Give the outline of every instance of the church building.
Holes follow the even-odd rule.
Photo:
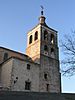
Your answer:
[[[41,16],[39,18],[39,23],[32,29],[27,33],[27,45],[26,52],[25,54],[19,53],[21,52],[14,51],[4,47],[0,47],[0,90],[14,91],[18,91],[35,92],[43,92],[56,93],[60,93],[61,91],[61,77],[60,73],[59,58],[59,52],[57,36],[58,35],[56,30],[51,28],[46,24],[45,19],[46,19],[43,13],[43,9],[41,12]]]

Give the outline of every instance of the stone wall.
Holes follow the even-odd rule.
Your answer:
[[[18,58],[13,58],[15,57],[11,58],[4,62],[1,67],[1,77],[0,75],[1,79],[1,83],[3,88],[7,88],[12,91],[32,91],[39,92],[39,64],[34,63],[27,60],[20,59]],[[30,90],[25,90],[25,81],[27,81],[31,82],[31,85]],[[30,66],[30,69],[27,69],[27,64],[31,65]]]
[[[35,91],[35,92],[39,91],[39,65],[38,64],[27,61],[23,61],[15,58],[13,60],[13,64],[12,68],[13,66],[12,73],[12,81],[11,90],[14,91]],[[31,82],[31,89],[29,90],[25,90],[25,81],[27,81]],[[31,65],[30,66],[30,69],[27,69],[27,64]],[[17,82],[16,79],[16,77],[18,77]],[[16,82],[14,83],[15,80]]]
[[[48,92],[49,92],[53,93],[51,92],[60,93],[61,91],[60,86],[61,88],[60,80],[61,82],[60,78],[59,67],[59,62],[56,60],[52,58],[48,57],[44,55],[41,55],[41,59],[40,63],[41,61],[40,65],[41,63],[40,68],[40,91],[44,92],[42,91],[47,92],[47,88],[46,90],[47,86],[48,83],[49,85],[49,86],[48,89],[49,87]],[[47,75],[47,79],[44,78],[44,74],[46,73]]]
[[[37,59],[37,55],[41,54],[40,53],[40,41],[41,37],[40,33],[41,29],[40,31],[40,25],[39,25],[33,29],[32,30],[28,32],[27,37],[27,41],[28,39],[27,43],[26,54],[30,57],[31,57],[33,61],[34,59],[34,63],[36,59]],[[38,39],[36,40],[34,40],[36,30],[38,33]],[[33,43],[29,44],[29,38],[32,34],[32,42]],[[39,63],[39,60],[38,60],[35,62]],[[41,57],[39,56],[38,55],[39,58],[38,59]]]
[[[13,60],[10,60],[9,58],[9,60],[3,63],[1,67],[1,74],[0,78],[1,76],[1,81],[2,87],[10,89],[11,83],[11,74],[12,70]]]

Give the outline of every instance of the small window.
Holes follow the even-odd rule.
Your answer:
[[[18,80],[18,77],[16,77],[16,80]]]
[[[27,82],[26,80],[25,85],[25,90],[30,90],[31,86],[31,82]]]
[[[44,75],[45,80],[46,78],[47,80],[47,76],[48,77],[46,73]]]
[[[49,91],[49,84],[46,84],[46,91]]]
[[[48,49],[47,45],[44,45],[44,51],[48,51]]]
[[[33,43],[32,42],[32,34],[29,38],[29,44]]]
[[[45,29],[44,34],[44,40],[48,40],[48,33]]]
[[[54,36],[55,35],[51,34],[51,43],[54,44]]]
[[[54,48],[51,48],[51,57],[54,58],[55,56]]]
[[[8,57],[8,53],[5,53],[4,56],[4,62]]]
[[[35,32],[34,40],[37,40],[38,38],[38,31]]]
[[[27,69],[30,70],[30,64],[27,64]]]
[[[51,47],[51,53],[55,52],[54,51],[53,47],[52,49]]]
[[[17,82],[18,78],[17,76],[15,80],[14,79],[14,84]]]
[[[14,80],[14,85],[16,82],[16,80]]]

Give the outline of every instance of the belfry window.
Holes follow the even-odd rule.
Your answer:
[[[54,36],[55,35],[51,34],[51,43],[54,44]]]
[[[47,45],[44,45],[44,51],[47,51],[48,53],[48,49]]]
[[[29,38],[29,44],[33,43],[32,42],[32,34]]]
[[[4,62],[8,57],[8,53],[5,53],[4,56],[4,60],[3,58]]]
[[[45,29],[44,34],[44,40],[48,40],[48,33]]]
[[[38,38],[38,31],[35,32],[34,40],[37,40]]]

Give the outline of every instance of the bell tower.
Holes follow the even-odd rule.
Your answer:
[[[57,31],[47,26],[46,22],[45,21],[46,17],[45,19],[43,12],[43,7],[40,8],[42,8],[41,12],[41,16],[39,17],[39,21],[38,25],[36,25],[33,29],[29,31],[27,35],[28,39],[27,45],[26,54],[31,57],[34,62],[39,64],[40,68],[39,66],[39,91],[42,92],[47,92],[45,91],[50,92],[61,92],[61,82],[59,68],[59,52],[57,38]]]
[[[41,16],[39,18],[39,23],[31,30],[27,33],[27,43],[26,54],[31,57],[33,61],[39,64],[40,64],[40,59],[42,44],[41,46],[42,38],[42,25],[46,25],[45,21],[45,17],[43,15],[43,7],[41,7],[42,11],[41,9]]]
[[[38,63],[40,63],[40,58],[41,54],[42,54],[48,57],[54,58],[58,60],[59,58],[58,48],[57,37],[57,31],[47,26],[46,22],[45,24],[45,19],[46,19],[43,14],[43,7],[40,8],[42,8],[41,12],[41,16],[39,18],[39,23],[31,30],[27,33],[27,41],[28,39],[27,44],[26,54],[32,58],[32,60]]]

